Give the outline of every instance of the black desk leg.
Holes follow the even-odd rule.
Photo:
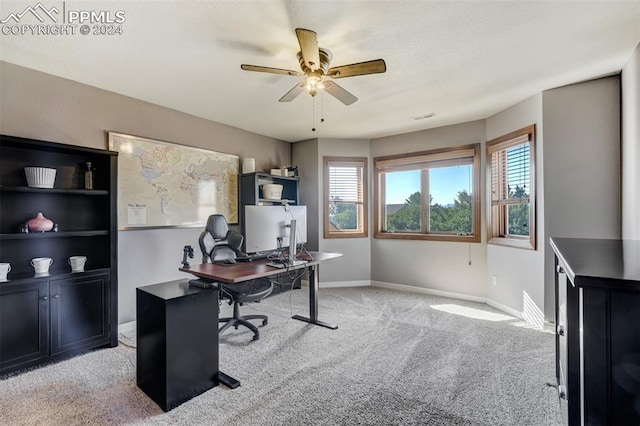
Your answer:
[[[218,374],[219,382],[223,384],[232,389],[234,389],[240,386],[240,382],[234,378],[226,374],[219,370]]]
[[[309,275],[309,303],[310,317],[304,317],[299,315],[295,315],[291,318],[335,330],[339,326],[320,321],[317,319],[318,305],[318,290],[319,284],[316,275],[316,264],[308,267]]]

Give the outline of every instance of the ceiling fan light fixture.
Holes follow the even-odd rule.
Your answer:
[[[245,64],[241,65],[241,70],[307,77],[305,81],[300,82],[279,99],[280,102],[290,102],[306,90],[312,97],[316,96],[322,89],[348,107],[359,99],[336,83],[332,79],[382,73],[386,72],[386,65],[384,59],[379,59],[333,67],[329,67],[332,59],[332,53],[327,49],[318,46],[317,34],[313,31],[301,28],[296,28],[296,34],[300,48],[297,56],[301,71],[292,70]]]
[[[306,80],[306,86],[305,86],[308,92],[312,97],[316,95],[321,90],[325,88],[324,84],[322,82],[320,77],[314,76],[309,76]]]

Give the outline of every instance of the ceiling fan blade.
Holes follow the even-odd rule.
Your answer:
[[[317,38],[317,34],[313,31],[296,27],[296,33],[305,65],[312,70],[316,70],[320,68],[320,60],[318,43]]]
[[[327,75],[333,78],[341,78],[362,75],[380,73],[384,73],[386,70],[386,65],[383,59],[374,60],[363,62],[340,66],[330,68],[327,72]]]
[[[296,98],[304,89],[306,84],[307,83],[303,82],[301,83],[300,83],[295,86],[282,97],[279,100],[279,102],[289,102]]]
[[[242,64],[240,69],[247,71],[251,71],[271,73],[296,76],[300,76],[304,75],[302,72],[291,70],[276,68],[252,65]]]
[[[358,98],[337,84],[331,81],[323,81],[324,89],[326,92],[330,94],[343,103],[348,106],[352,104],[358,100]]]

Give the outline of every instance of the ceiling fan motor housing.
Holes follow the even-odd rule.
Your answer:
[[[313,31],[301,28],[296,28],[296,34],[300,48],[297,56],[301,71],[261,66],[242,64],[241,70],[296,76],[306,75],[306,81],[298,83],[283,96],[279,100],[279,102],[290,102],[306,89],[313,98],[322,90],[329,94],[347,106],[356,102],[358,98],[330,79],[333,79],[386,72],[386,65],[383,59],[379,59],[333,67],[329,67],[332,59],[332,53],[327,49],[318,47],[317,34]]]
[[[309,68],[306,64],[301,51],[297,52],[297,57],[302,70],[307,76],[312,75],[316,75],[319,77],[326,74],[329,68],[330,61],[332,60],[332,55],[330,51],[323,48],[319,48],[319,53],[320,63],[315,70]]]

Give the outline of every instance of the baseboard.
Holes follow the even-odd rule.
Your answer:
[[[133,332],[137,331],[136,330],[136,321],[132,321],[124,323],[118,325],[118,333],[121,334],[125,334]]]
[[[472,301],[482,303],[487,303],[487,299],[483,297],[472,296],[463,294],[438,290],[420,287],[377,281],[371,281],[371,287],[380,287],[404,291],[421,293],[464,300]]]
[[[486,303],[490,306],[522,320],[525,320],[523,315],[522,312],[515,310],[497,302],[491,299],[486,299]]]
[[[344,281],[324,282],[320,281],[320,288],[325,288],[348,287],[367,287],[371,285],[369,280],[360,280],[356,281]]]
[[[392,289],[433,295],[483,303],[517,318],[524,320],[523,314],[515,310],[493,300],[481,297],[473,296],[457,293],[406,285],[377,281],[360,280],[356,281],[346,281],[320,282],[320,288],[357,287],[379,287]],[[125,334],[136,331],[136,321],[131,321],[118,325],[118,332]],[[302,280],[302,286],[308,287],[308,280]]]

